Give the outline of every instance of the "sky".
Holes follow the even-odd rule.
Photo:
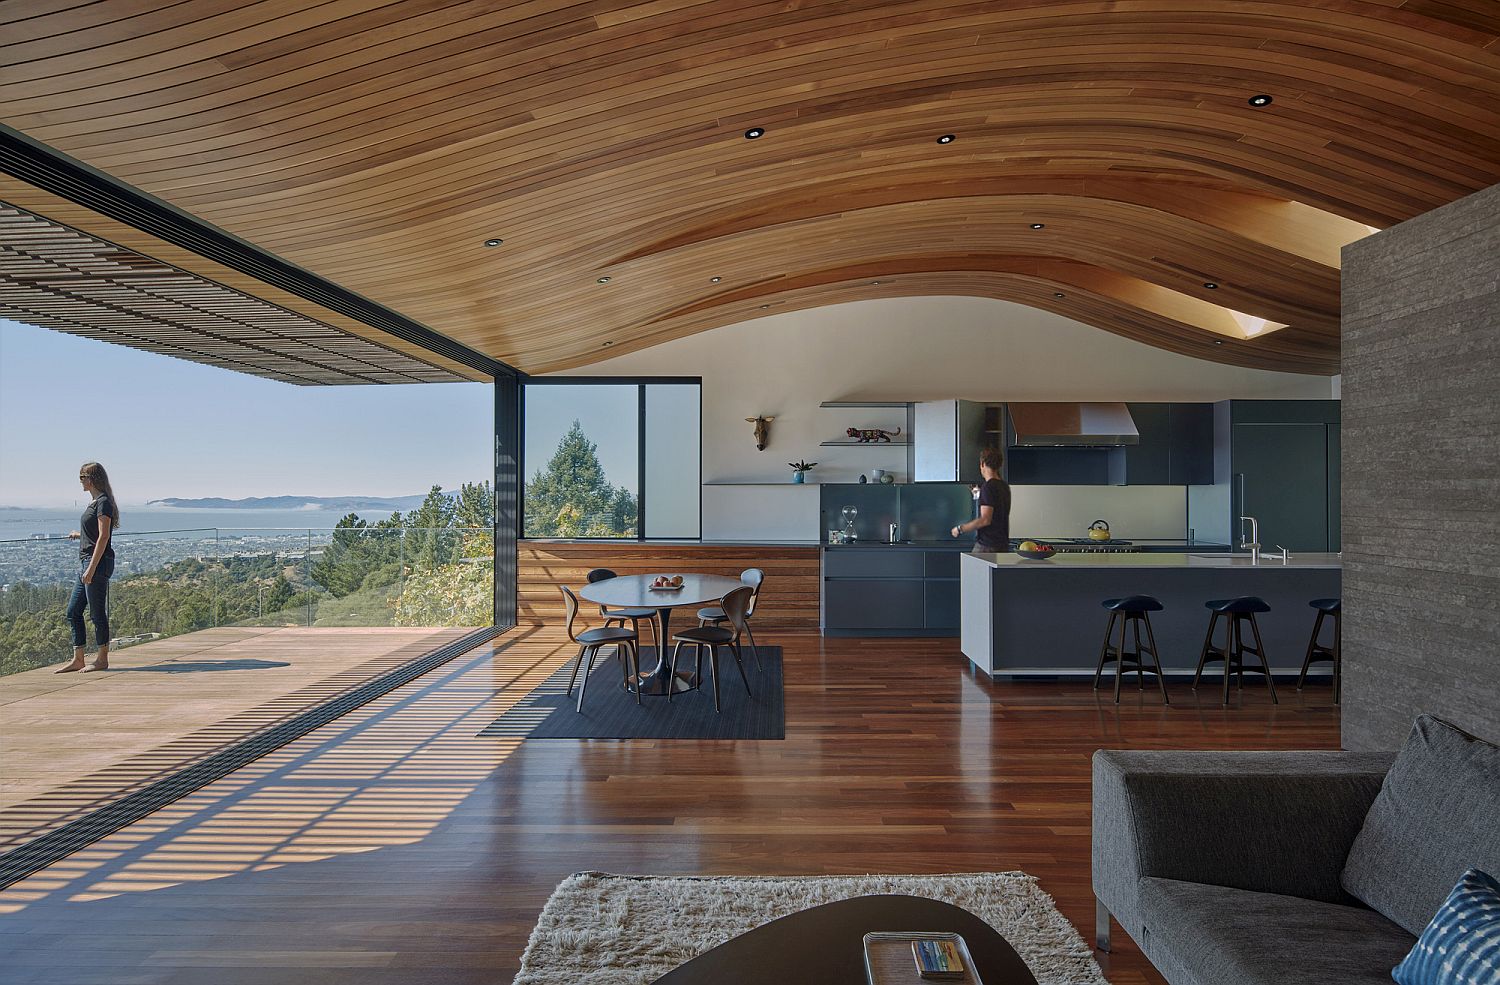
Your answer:
[[[292,495],[321,496],[393,496],[423,494],[435,483],[447,488],[492,477],[493,387],[483,383],[340,386],[297,386],[0,319],[0,506],[55,506],[71,504],[78,498],[77,468],[87,460],[104,464],[122,504],[141,504],[150,499]]]

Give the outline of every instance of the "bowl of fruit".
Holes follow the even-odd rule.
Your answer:
[[[1056,552],[1054,548],[1049,545],[1031,540],[1023,540],[1016,549],[1016,553],[1025,558],[1033,560],[1043,560],[1050,559]]]
[[[653,591],[678,591],[684,587],[684,580],[682,575],[657,575],[648,587]]]

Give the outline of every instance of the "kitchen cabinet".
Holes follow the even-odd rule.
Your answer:
[[[1340,548],[1339,406],[1337,401],[1270,400],[1266,401],[1225,401],[1215,406],[1217,487],[1225,491],[1217,509],[1227,509],[1228,516],[1206,517],[1190,516],[1189,525],[1202,531],[1225,530],[1236,544],[1248,534],[1248,524],[1241,524],[1241,515],[1256,518],[1263,550],[1274,551],[1281,545],[1293,552],[1337,552]]]
[[[1128,408],[1139,433],[1139,443],[1112,450],[1110,482],[1123,485],[1195,485],[1213,483],[1213,405],[1204,403],[1129,403]]]
[[[979,482],[978,457],[986,442],[987,405],[967,400],[918,401],[913,407],[913,480],[917,482]]]
[[[956,636],[960,630],[959,559],[964,552],[958,548],[927,549],[910,545],[824,547],[822,559],[822,629],[829,636]]]

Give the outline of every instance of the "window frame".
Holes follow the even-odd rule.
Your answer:
[[[701,376],[532,376],[520,380],[517,404],[519,409],[517,426],[519,455],[519,470],[516,485],[516,534],[518,541],[550,542],[569,541],[597,543],[702,542],[703,493],[702,488],[703,438],[703,381]],[[525,535],[525,489],[531,471],[526,455],[526,389],[533,386],[560,386],[564,385],[635,386],[637,393],[637,533],[635,537],[530,538]],[[646,535],[647,524],[646,457],[647,453],[646,402],[647,387],[653,385],[692,385],[698,388],[699,464],[696,480],[699,508],[697,537],[650,537]]]

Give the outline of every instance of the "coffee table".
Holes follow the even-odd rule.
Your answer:
[[[612,609],[631,608],[651,608],[656,610],[656,624],[659,649],[657,665],[639,677],[640,692],[644,695],[666,695],[668,691],[670,640],[669,630],[671,609],[679,607],[698,607],[718,603],[729,592],[744,585],[739,578],[704,574],[683,574],[683,588],[672,591],[651,590],[649,586],[656,575],[627,575],[610,578],[583,586],[576,591],[580,598]],[[677,693],[696,687],[696,675],[681,671],[672,686]]]
[[[657,979],[655,985],[857,985],[867,982],[862,936],[873,931],[950,931],[963,935],[979,979],[986,985],[1037,985],[1037,981],[1014,950],[994,928],[962,908],[938,900],[900,895],[879,895],[853,898],[822,905],[772,921],[724,943]],[[671,934],[670,923],[659,932]]]

